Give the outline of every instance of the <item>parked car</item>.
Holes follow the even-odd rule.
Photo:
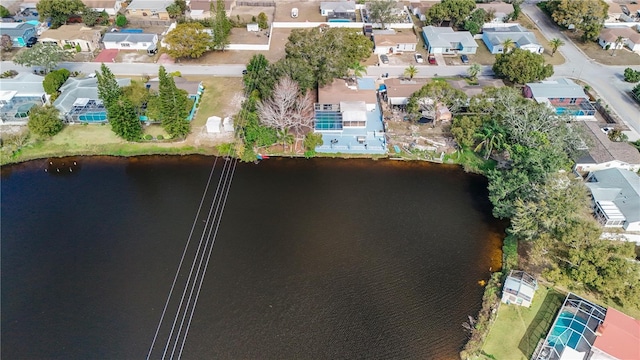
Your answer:
[[[437,65],[437,62],[435,56],[433,54],[429,54],[431,55],[428,55],[428,63],[432,65]]]
[[[249,74],[248,73],[248,72],[245,68],[243,71],[242,69],[242,74],[245,75]]]
[[[380,60],[383,64],[387,64],[389,63],[389,59],[387,55],[383,54],[381,55],[380,56]]]
[[[467,55],[463,54],[462,56],[461,54],[461,60],[463,64],[465,64],[469,63],[469,60]]]
[[[25,42],[26,47],[33,47],[37,42],[39,40],[35,37],[31,37]]]
[[[423,63],[424,61],[424,59],[422,55],[418,53],[416,53],[415,56],[414,56],[417,63]]]
[[[297,18],[298,16],[298,10],[299,12],[298,8],[292,8],[291,11],[291,17],[293,18]]]

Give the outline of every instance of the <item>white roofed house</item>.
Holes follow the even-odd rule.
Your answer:
[[[83,0],[83,3],[89,8],[95,11],[100,12],[106,12],[110,16],[115,16],[122,7],[123,0]]]
[[[574,171],[577,175],[584,176],[593,171],[602,170],[612,168],[618,168],[636,172],[640,171],[640,154],[635,147],[626,142],[620,142],[612,141],[608,136],[608,132],[614,128],[610,125],[606,126],[602,126],[596,122],[590,121],[586,121],[575,125],[583,127],[581,133],[590,139],[586,142],[587,152],[582,154],[575,160]]]
[[[109,32],[104,35],[102,39],[105,49],[134,50],[144,50],[150,53],[154,53],[157,50],[158,34],[138,33]]]
[[[388,104],[391,106],[404,107],[406,106],[411,95],[422,88],[427,82],[423,79],[418,79],[406,80],[398,78],[389,78],[384,81],[385,88],[382,92],[382,97],[387,99]]]
[[[609,168],[611,169],[600,170],[590,173],[586,180],[586,184],[591,193],[594,215],[600,224],[606,228],[621,228],[625,231],[640,231],[640,177],[635,173],[628,170],[616,168]]]
[[[98,48],[101,36],[100,31],[95,28],[87,27],[83,24],[74,24],[70,25],[63,25],[56,29],[48,29],[41,34],[39,38],[39,42],[45,44],[54,44],[62,48],[70,49],[74,49],[78,48],[82,51],[89,52],[93,51]]]
[[[615,48],[620,49],[626,46],[632,51],[640,53],[640,33],[632,28],[626,27],[622,27],[620,28],[606,28],[601,31],[598,37],[598,42],[601,47],[606,50]],[[620,36],[621,38],[622,42],[616,42]]]
[[[7,35],[11,38],[13,47],[24,47],[29,39],[37,35],[36,26],[32,24],[24,22],[0,22],[0,35]]]
[[[508,26],[488,26],[483,28],[482,40],[492,54],[504,53],[504,49],[503,45],[506,39],[511,39],[517,48],[540,54],[544,52],[544,47],[538,43],[537,39],[534,33],[530,32],[519,24],[508,24]]]
[[[126,8],[127,16],[132,18],[152,20],[169,20],[170,18],[166,8],[175,2],[172,0],[132,0]]]
[[[504,283],[502,294],[502,302],[508,304],[515,304],[527,307],[530,307],[535,293],[538,287],[537,281],[534,277],[523,271],[517,270],[511,270]]]
[[[436,53],[447,54],[475,54],[477,50],[478,46],[470,32],[466,31],[455,31],[449,27],[424,26],[422,31],[422,35],[429,53],[438,54]]]
[[[102,123],[107,122],[107,114],[103,102],[98,97],[97,78],[87,78],[79,79],[70,77],[60,89],[60,94],[53,104],[60,112],[61,116],[65,122],[98,123]],[[120,87],[131,85],[131,79],[126,78],[116,79]]]
[[[28,121],[28,113],[33,106],[46,104],[48,101],[48,96],[44,90],[42,85],[43,77],[30,73],[20,73],[12,78],[4,78],[0,79],[0,123],[8,123],[23,124]]]

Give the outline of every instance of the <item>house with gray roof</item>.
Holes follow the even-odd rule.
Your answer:
[[[28,40],[32,37],[36,37],[37,33],[36,27],[34,24],[23,22],[0,22],[0,35],[8,35],[12,41],[13,47],[25,47]]]
[[[98,85],[97,78],[85,78],[81,79],[70,77],[59,90],[60,94],[53,104],[60,112],[61,116],[65,122],[100,123],[107,122],[107,115],[105,106],[98,96]],[[116,79],[120,87],[131,85],[131,79],[125,78],[123,79]]]
[[[480,3],[476,4],[476,9],[481,9],[485,10],[488,14],[492,15],[488,23],[504,23],[506,18],[514,11],[513,4],[508,3],[499,1],[495,1],[488,3]]]
[[[347,0],[344,1],[321,2],[320,9],[321,15],[327,17],[327,21],[332,22],[355,22],[356,18],[356,4],[354,0]]]
[[[586,184],[591,193],[594,215],[600,224],[606,228],[621,228],[626,231],[640,231],[640,177],[635,173],[631,171],[617,168],[609,168],[611,169],[600,170],[590,173],[586,180]]]
[[[19,73],[19,74],[12,78],[4,78],[0,79],[0,123],[8,123],[23,124],[28,121],[28,113],[33,106],[46,104],[49,98],[42,86],[43,77],[30,73]]]
[[[455,31],[450,27],[443,27],[427,26],[423,28],[422,35],[429,53],[436,54],[436,53],[447,54],[475,54],[477,50],[478,45],[469,31]]]
[[[503,288],[501,302],[508,304],[514,304],[527,307],[530,307],[536,290],[537,290],[538,286],[537,280],[532,276],[524,271],[516,270],[511,270],[505,281]]]
[[[152,53],[157,50],[158,34],[142,33],[107,32],[102,39],[105,49],[134,50],[144,50],[150,53]]]
[[[582,120],[595,120],[596,109],[591,104],[588,97],[585,93],[583,88],[572,80],[567,78],[559,78],[555,80],[547,80],[535,83],[527,83],[522,91],[525,97],[534,99],[537,103],[544,103],[553,108],[558,115],[570,115]]]
[[[483,28],[482,40],[492,54],[504,53],[505,51],[503,45],[507,39],[511,39],[517,48],[540,54],[544,52],[544,48],[539,44],[534,33],[530,32],[519,24],[505,24],[508,26],[492,26]]]
[[[575,125],[580,127],[582,131],[580,133],[588,138],[587,144],[587,152],[583,154],[575,160],[574,171],[577,175],[583,176],[593,171],[602,170],[610,168],[618,168],[636,172],[640,171],[640,152],[634,147],[626,142],[620,142],[612,141],[608,136],[608,132],[614,128],[610,125],[601,125],[596,122],[590,121],[586,121]]]

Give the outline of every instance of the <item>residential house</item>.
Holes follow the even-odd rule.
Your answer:
[[[515,304],[526,307],[530,307],[534,294],[538,287],[537,280],[532,276],[524,271],[516,270],[511,270],[504,283],[502,294],[502,302],[508,304]]]
[[[12,123],[23,124],[28,121],[28,113],[31,108],[36,105],[43,105],[47,103],[49,98],[43,88],[43,77],[30,73],[20,73],[12,78],[0,78],[0,123]]]
[[[30,23],[22,22],[0,22],[0,35],[8,35],[11,39],[14,47],[25,47],[27,42],[31,37],[35,37],[37,34],[35,25]]]
[[[441,27],[427,26],[423,28],[422,35],[428,52],[434,54],[438,53],[445,54],[475,54],[478,46],[470,32],[466,31],[455,31],[449,27]]]
[[[81,79],[70,77],[59,90],[60,94],[53,104],[60,112],[63,121],[72,123],[76,122],[87,123],[102,123],[107,122],[107,116],[105,107],[98,95],[98,86],[96,78],[85,78]],[[118,85],[122,87],[130,85],[132,79],[126,78],[117,79]]]
[[[106,12],[110,16],[115,16],[122,7],[123,0],[83,0],[83,3],[89,8],[95,11],[100,12]]]
[[[491,19],[487,23],[504,23],[508,16],[509,16],[513,13],[514,9],[512,4],[503,2],[492,2],[488,3],[480,3],[476,4],[476,9],[482,9],[490,15],[491,15]]]
[[[416,52],[417,42],[418,42],[416,36],[411,32],[402,32],[404,33],[382,34],[373,34],[374,48],[374,54],[391,54],[407,52]]]
[[[166,8],[175,2],[172,0],[132,0],[126,8],[128,17],[144,20],[144,19],[151,20],[169,20],[170,18]]]
[[[381,91],[382,99],[386,99],[389,105],[403,107],[407,105],[409,99],[414,93],[422,88],[427,82],[423,79],[417,79],[407,80],[399,78],[389,78],[384,81],[384,87]]]
[[[596,110],[590,102],[582,87],[571,80],[566,78],[558,78],[560,79],[543,81],[536,83],[527,83],[523,90],[524,97],[536,99],[534,100],[539,103],[544,103],[555,109],[556,113],[559,115],[565,114],[574,116],[579,119],[584,120],[595,120],[595,116]]]
[[[636,172],[640,171],[640,154],[635,147],[626,142],[615,142],[610,140],[607,133],[612,127],[610,126],[602,127],[596,122],[589,121],[580,123],[581,129],[581,133],[589,138],[587,152],[575,160],[574,171],[579,175],[585,175],[593,171],[602,170],[610,168],[618,168]]]
[[[381,109],[377,97],[377,93],[374,79],[366,78],[358,78],[357,81],[349,82],[343,79],[335,79],[332,84],[322,87],[318,89],[318,102],[314,107],[314,131],[322,135],[323,145],[317,147],[315,151],[327,153],[352,153],[385,154],[387,150]]]
[[[109,32],[103,36],[102,40],[105,49],[134,50],[144,50],[150,53],[154,53],[157,50],[158,34],[140,33]]]
[[[482,40],[492,54],[504,53],[505,51],[503,44],[509,39],[514,43],[515,47],[535,53],[540,54],[544,52],[543,46],[539,44],[534,33],[531,32],[519,24],[510,24],[507,26],[490,26],[483,28]]]
[[[174,82],[177,88],[186,91],[188,95],[194,102],[192,108],[189,115],[187,119],[190,121],[193,117],[198,104],[202,95],[204,91],[204,84],[200,81],[191,81],[181,77],[174,77]],[[159,91],[159,78],[155,78],[151,79],[146,83],[147,88],[155,91]]]
[[[586,184],[591,193],[594,215],[600,224],[606,228],[621,228],[625,231],[640,231],[640,177],[632,171],[616,168],[592,171],[586,179]]]
[[[592,348],[590,360],[610,360],[614,359],[621,360],[640,360],[640,320],[631,317],[613,308],[609,307],[606,312],[605,318],[596,331],[596,338]]]
[[[39,41],[44,44],[54,44],[62,48],[71,49],[75,49],[79,46],[80,50],[90,52],[98,49],[101,36],[100,31],[98,28],[87,27],[82,24],[74,24],[70,25],[63,25],[56,29],[48,29],[41,34]]]
[[[558,312],[554,321],[546,337],[533,354],[532,360],[640,360],[640,321],[624,314],[611,307],[605,308],[569,292]]]
[[[193,19],[203,19],[212,18],[213,16],[210,10],[212,4],[216,4],[215,0],[212,1],[208,0],[193,0],[188,3],[189,5],[190,11],[188,12],[188,16]],[[228,18],[236,4],[236,0],[224,0],[226,16],[227,14]]]
[[[408,9],[412,14],[422,21],[426,21],[426,15],[429,9],[434,5],[439,3],[441,1],[425,1],[415,0],[409,2]]]
[[[621,27],[619,28],[606,28],[601,31],[598,40],[599,45],[604,49],[621,49],[626,46],[632,51],[640,53],[640,33],[632,28],[626,27]],[[621,42],[616,43],[619,37],[621,37]]]
[[[327,16],[327,21],[332,22],[356,22],[356,4],[354,0],[341,1],[321,2],[320,7],[321,16]]]

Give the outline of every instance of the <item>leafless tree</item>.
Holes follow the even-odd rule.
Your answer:
[[[313,101],[309,92],[303,95],[301,93],[297,82],[288,77],[283,77],[275,86],[271,98],[264,100],[257,105],[261,123],[266,126],[274,128],[280,132],[289,131],[295,135],[297,139],[313,128],[314,113],[313,112]]]
[[[13,44],[10,36],[6,34],[3,34],[0,38],[0,49],[3,51],[11,51],[12,49]]]

